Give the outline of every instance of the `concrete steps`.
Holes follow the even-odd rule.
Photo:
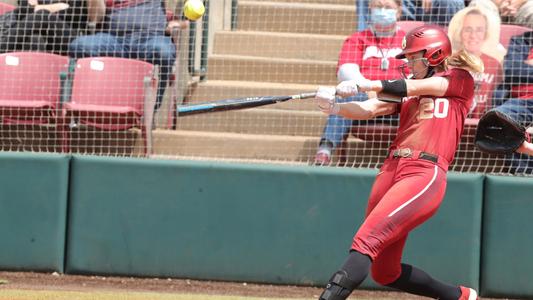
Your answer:
[[[230,55],[219,55],[215,54],[208,58],[208,71],[207,76],[208,80],[258,81],[263,82],[293,83],[302,84],[333,85],[336,83],[335,73],[336,73],[336,61],[317,61],[298,59],[291,59],[279,58],[274,60],[270,58],[252,56]]]
[[[199,131],[169,130],[154,130],[154,149],[156,154],[151,157],[157,158],[176,157],[202,160],[215,157],[219,160],[254,162],[302,164],[312,164],[318,142],[318,138],[301,136],[269,135],[264,134],[258,135]],[[349,138],[345,146],[344,155],[345,160],[339,160],[340,156],[336,157],[332,163],[333,166],[360,167],[372,168],[381,161],[386,153],[386,148],[355,138]],[[217,145],[217,147],[206,147],[206,145]]]
[[[318,61],[337,61],[339,52],[346,36],[342,35],[306,34],[251,31],[241,31],[225,31],[217,32],[215,36],[214,47],[214,54],[221,55],[231,55],[254,56],[275,58],[296,59]]]
[[[237,26],[237,30],[279,32],[306,33],[318,34],[349,35],[356,29],[356,11],[355,4],[348,5],[342,4],[289,2],[265,1],[244,1],[239,1],[238,7]]]
[[[318,111],[294,111],[279,109],[262,109],[254,108],[251,109],[195,115],[178,118],[176,125],[177,129],[182,130],[191,130],[211,132],[226,132],[248,134],[256,134],[275,135],[319,137],[322,133],[324,125],[326,121],[326,115]]]
[[[264,134],[258,135],[237,133],[179,130],[156,130],[154,133],[154,151],[159,155],[164,155],[194,157],[214,157],[224,159],[232,158],[235,159],[259,159],[281,161],[299,161],[306,162],[315,154],[310,150],[315,148],[318,142],[317,138],[300,136],[268,135]],[[217,145],[213,148],[211,145]]]
[[[196,131],[170,130],[154,130],[154,149],[156,154],[152,157],[182,157],[188,159],[202,159],[216,157],[217,160],[252,161],[259,161],[284,163],[295,163],[308,164],[313,162],[315,152],[318,142],[318,138],[301,136],[269,135],[263,134],[259,135]],[[383,150],[373,149],[373,145],[356,138],[350,138],[347,143],[349,160],[345,161],[334,160],[333,164],[345,166],[350,165],[368,167],[380,161],[383,155]],[[217,147],[206,147],[206,143],[210,145],[217,145]]]
[[[336,61],[344,39],[353,32],[356,22],[356,12],[353,0],[295,0],[252,1],[240,0],[238,4],[237,26],[234,31],[220,31],[215,33],[213,50],[208,59],[206,80],[192,85],[186,98],[186,103],[193,103],[250,96],[287,95],[315,91],[318,85],[336,85]],[[252,109],[205,114],[178,118],[176,124],[176,130],[155,130],[154,135],[154,152],[159,156],[169,156],[239,160],[257,160],[298,163],[307,163],[313,160],[318,142],[327,116],[317,110],[314,100],[306,100],[285,102]],[[347,144],[369,150],[360,139],[354,138]]]

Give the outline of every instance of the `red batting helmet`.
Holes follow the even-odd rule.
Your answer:
[[[402,52],[395,57],[401,59],[405,58],[405,54],[417,52],[425,49],[424,57],[430,66],[436,66],[442,63],[445,59],[451,55],[452,51],[451,43],[447,35],[440,27],[432,25],[423,25],[425,26],[418,27],[408,32],[405,36],[402,42]]]

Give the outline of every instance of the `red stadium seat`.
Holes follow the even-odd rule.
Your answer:
[[[2,2],[0,2],[0,15],[1,15],[14,10],[16,7],[10,4]]]
[[[421,21],[398,21],[397,24],[403,31],[407,33],[408,32],[413,29],[424,25],[425,23]]]
[[[157,85],[154,65],[139,60],[105,57],[79,59],[74,73],[71,100],[63,105],[67,122],[71,124],[79,124],[110,131],[126,130],[132,128],[140,128],[144,141],[144,155],[149,155],[151,151],[151,133]],[[64,140],[63,149],[69,149],[68,140]]]
[[[500,31],[500,43],[506,48],[508,47],[510,40],[512,36],[519,35],[527,31],[531,31],[531,29],[527,27],[517,25],[507,24],[501,24]]]
[[[66,70],[69,58],[53,54],[36,52],[15,52],[8,53],[0,54],[0,113],[3,124],[35,124],[39,125],[56,123],[60,101],[60,72]]]

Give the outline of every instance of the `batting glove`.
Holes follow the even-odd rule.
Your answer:
[[[335,88],[331,87],[319,87],[316,94],[315,99],[317,100],[317,104],[320,110],[326,114],[330,115],[333,114],[338,114],[340,110],[339,104],[335,102]]]
[[[337,85],[336,90],[337,95],[343,98],[353,96],[360,92],[366,92],[372,90],[372,83],[370,80],[362,78],[363,79],[357,79],[353,80],[343,81]]]

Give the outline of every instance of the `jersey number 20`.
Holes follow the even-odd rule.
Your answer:
[[[448,114],[449,107],[449,103],[448,99],[444,98],[437,98],[434,100],[431,98],[421,98],[419,102],[419,119],[430,119],[434,117],[437,118],[446,118]]]

